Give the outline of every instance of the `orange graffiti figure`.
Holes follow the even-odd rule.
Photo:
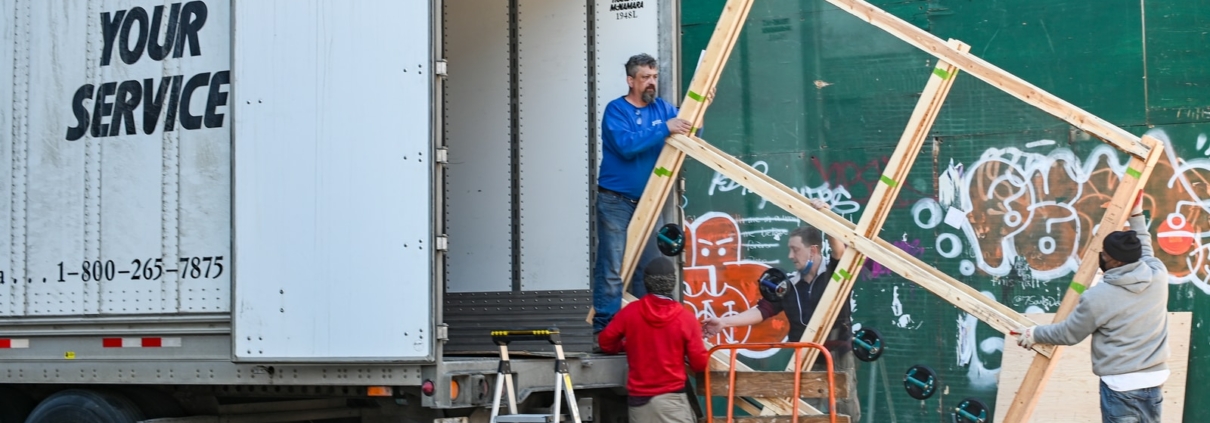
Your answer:
[[[700,319],[711,315],[721,317],[741,313],[755,307],[760,297],[757,279],[769,266],[759,262],[742,260],[743,246],[737,223],[732,217],[721,213],[710,212],[687,224],[685,229],[686,237],[684,279],[684,305]],[[788,335],[789,325],[784,315],[780,314],[756,326],[730,328],[707,341],[717,345],[724,344],[763,342],[780,342]]]

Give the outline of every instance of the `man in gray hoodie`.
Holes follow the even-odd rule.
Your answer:
[[[1160,422],[1163,401],[1161,387],[1170,374],[1166,362],[1169,356],[1167,325],[1168,272],[1165,265],[1153,255],[1150,236],[1142,214],[1141,193],[1133,208],[1129,223],[1132,231],[1115,231],[1105,238],[1100,256],[1100,268],[1104,271],[1103,282],[1083,292],[1074,311],[1063,322],[1018,329],[1018,345],[1028,349],[1035,344],[1073,345],[1092,335],[1091,355],[1093,372],[1100,377],[1100,403],[1103,423]]]

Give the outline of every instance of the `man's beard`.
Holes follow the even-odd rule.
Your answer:
[[[642,91],[641,98],[645,103],[651,103],[655,98],[655,92],[653,88]]]

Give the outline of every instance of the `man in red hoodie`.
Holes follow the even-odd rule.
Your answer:
[[[677,283],[675,268],[671,260],[661,256],[647,266],[644,273],[644,282],[648,295],[620,310],[599,336],[600,346],[604,353],[613,354],[626,351],[629,368],[627,385],[630,423],[695,423],[696,418],[686,393],[687,375],[685,369],[686,358],[693,373],[705,371],[708,360],[700,325],[691,313],[671,297]]]

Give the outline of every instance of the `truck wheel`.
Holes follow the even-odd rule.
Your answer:
[[[183,417],[187,414],[174,396],[166,392],[149,388],[137,387],[115,387],[114,392],[132,401],[142,413],[144,419],[170,418]]]
[[[15,389],[7,387],[0,387],[0,423],[20,423],[24,422],[34,405],[34,401],[27,395]]]
[[[71,389],[58,392],[42,401],[34,410],[25,423],[134,423],[143,419],[143,415],[129,399],[115,393],[99,391]]]

